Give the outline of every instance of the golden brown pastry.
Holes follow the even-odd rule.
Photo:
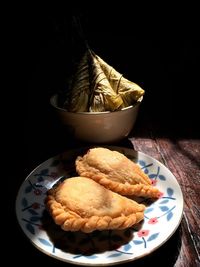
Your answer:
[[[123,195],[131,195],[156,198],[159,197],[159,190],[151,185],[151,181],[147,175],[142,171],[140,167],[121,153],[117,151],[112,151],[106,148],[99,147],[90,149],[83,157],[79,156],[76,160],[76,170],[80,176],[82,176],[90,178],[101,184],[107,188],[115,192],[119,193]]]
[[[45,202],[48,209],[56,224],[60,225],[63,230],[68,231],[82,231],[88,233],[95,230],[118,229],[125,229],[143,220],[145,206],[111,191],[92,180],[84,177],[73,177],[65,180],[58,186],[49,190]]]

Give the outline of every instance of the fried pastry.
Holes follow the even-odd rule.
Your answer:
[[[68,231],[82,231],[88,233],[97,230],[120,229],[125,229],[143,220],[145,206],[130,199],[122,196],[105,188],[105,187],[88,178],[82,177],[73,177],[65,180],[57,186],[49,190],[45,202],[47,208],[56,224],[60,225],[63,230]]]
[[[88,177],[94,180],[109,189],[122,195],[132,195],[144,197],[148,197],[155,198],[159,197],[159,190],[151,185],[151,181],[149,177],[144,173],[138,165],[129,159],[121,153],[117,151],[112,151],[106,148],[100,147],[91,149],[82,157],[78,156],[76,160],[76,170],[80,176]]]

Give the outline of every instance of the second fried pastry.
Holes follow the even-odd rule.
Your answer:
[[[151,181],[147,175],[142,171],[140,167],[121,153],[117,151],[113,151],[109,149],[101,147],[94,148],[90,149],[83,157],[79,156],[76,160],[76,170],[80,176],[88,177],[103,185],[107,188],[115,192],[119,193],[123,195],[131,195],[156,198],[159,197],[159,190],[151,185]]]

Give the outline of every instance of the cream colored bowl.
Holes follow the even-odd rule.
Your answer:
[[[138,110],[142,100],[142,96],[136,105],[125,108],[119,111],[111,112],[81,112],[75,113],[69,112],[62,108],[58,107],[58,94],[56,94],[51,97],[50,102],[53,107],[57,113],[61,121],[65,126],[67,131],[75,138],[82,141],[93,143],[112,143],[120,140],[128,136],[132,129],[135,123],[138,114]]]

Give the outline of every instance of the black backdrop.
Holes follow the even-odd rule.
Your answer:
[[[16,33],[16,39],[19,45],[18,55],[21,68],[17,65],[19,82],[17,91],[22,92],[23,99],[20,103],[24,109],[22,116],[25,135],[23,141],[28,154],[40,148],[40,153],[48,148],[55,139],[61,135],[53,119],[49,103],[49,98],[53,93],[65,88],[66,81],[73,71],[73,64],[79,57],[84,45],[73,22],[73,15],[80,19],[84,34],[90,46],[97,54],[123,74],[127,78],[139,84],[146,92],[142,105],[140,117],[145,128],[146,121],[155,121],[159,126],[161,132],[177,131],[179,137],[190,134],[197,134],[195,130],[197,125],[199,79],[199,46],[197,40],[198,36],[195,30],[195,24],[190,24],[178,18],[176,23],[168,24],[173,18],[171,14],[166,17],[162,18],[162,12],[155,22],[152,16],[142,24],[144,14],[139,10],[139,16],[134,14],[131,10],[125,8],[118,12],[109,12],[103,9],[102,13],[84,10],[74,13],[69,12],[55,13],[45,11],[27,12],[21,17],[19,29]]]
[[[130,11],[122,14],[105,12],[102,14],[86,11],[78,12],[78,18],[80,19],[83,30],[91,48],[101,57],[129,79],[141,85],[146,91],[143,107],[144,118],[159,121],[162,127],[167,127],[168,129],[172,126],[186,122],[191,123],[191,116],[195,115],[198,105],[197,96],[199,88],[198,76],[199,72],[198,68],[199,64],[199,47],[196,34],[179,34],[183,27],[175,26],[172,34],[171,30],[174,26],[168,27],[161,25],[157,25],[157,31],[154,31],[154,24],[147,24],[140,28],[140,23]],[[51,94],[65,87],[67,77],[71,75],[73,63],[83,47],[82,43],[73,24],[73,17],[71,13],[64,12],[61,14],[56,14],[45,12],[27,13],[22,18],[19,32],[16,33],[19,44],[19,59],[21,67],[20,75],[20,85],[18,90],[23,91],[24,100],[24,104],[26,108],[25,116],[25,127],[31,127],[37,135],[35,127],[37,123],[43,125],[51,120],[48,114],[49,104],[49,98]]]

